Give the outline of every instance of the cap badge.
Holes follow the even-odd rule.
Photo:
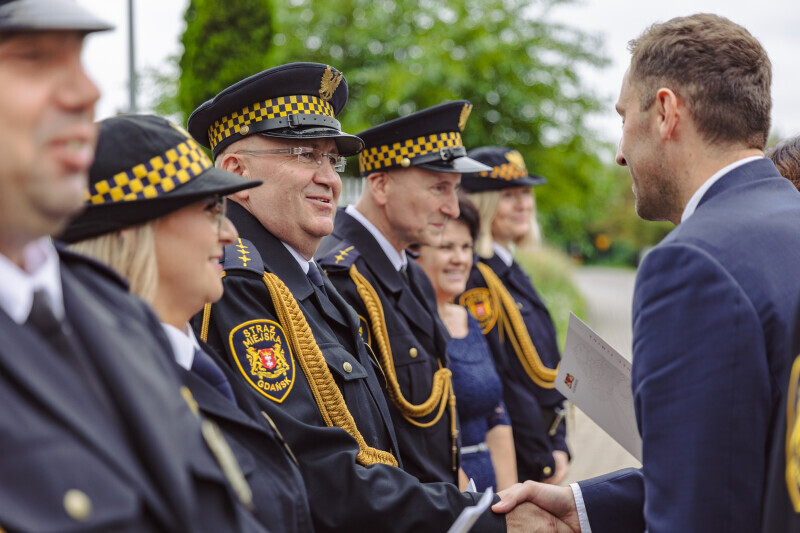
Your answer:
[[[343,78],[342,73],[338,72],[334,73],[333,69],[328,65],[322,76],[319,93],[321,98],[325,101],[330,100],[333,96]]]
[[[471,112],[472,106],[471,104],[465,104],[461,112],[458,124],[459,130],[463,131],[466,125],[466,123]]]
[[[516,150],[512,150],[505,154],[506,159],[514,166],[522,172],[527,174],[527,171],[523,156]]]

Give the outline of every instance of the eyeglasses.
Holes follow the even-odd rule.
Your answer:
[[[234,153],[239,154],[244,154],[258,156],[266,155],[289,154],[297,155],[297,160],[302,164],[309,166],[315,165],[320,167],[326,159],[336,173],[340,173],[345,170],[346,162],[346,158],[337,154],[323,153],[319,149],[307,147],[293,147],[295,148],[259,150],[241,150]]]
[[[220,233],[227,211],[227,197],[223,196],[219,196],[208,199],[207,204],[203,210],[213,217],[217,225],[218,233]]]

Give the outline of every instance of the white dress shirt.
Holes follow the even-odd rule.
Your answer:
[[[21,268],[0,253],[0,306],[17,324],[25,324],[32,307],[34,291],[44,289],[50,298],[50,303],[57,318],[63,319],[65,315],[63,292],[60,275],[58,254],[48,237],[44,237],[28,244],[23,251],[23,264]]]
[[[501,245],[495,242],[493,244],[493,248],[495,255],[497,255],[499,259],[501,259],[506,266],[510,267],[513,263],[513,253]]]
[[[192,366],[195,353],[200,347],[198,342],[191,328],[186,324],[182,330],[178,329],[171,325],[161,322],[162,327],[170,341],[175,359],[178,364],[185,369],[191,371]]]
[[[735,162],[722,168],[703,183],[693,195],[687,204],[681,216],[681,222],[683,222],[693,214],[703,197],[710,188],[715,183],[736,168],[752,161],[763,158],[763,156],[751,156]]]
[[[408,259],[406,253],[399,253],[389,242],[376,226],[372,223],[352,205],[348,205],[344,211],[363,225],[377,241],[383,251],[392,264],[395,270],[399,272],[406,269]]]

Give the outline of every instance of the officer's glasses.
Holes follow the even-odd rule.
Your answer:
[[[309,166],[315,165],[319,167],[326,160],[337,173],[341,173],[345,170],[346,162],[346,158],[337,154],[323,153],[319,149],[307,147],[293,147],[295,148],[258,150],[241,150],[234,153],[239,154],[244,154],[258,156],[266,155],[289,154],[297,155],[297,160],[302,164]]]

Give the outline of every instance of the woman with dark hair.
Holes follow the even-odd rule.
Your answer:
[[[236,394],[225,366],[207,345],[197,340],[187,322],[208,303],[219,299],[223,292],[221,280],[223,248],[239,238],[234,225],[225,217],[226,195],[262,184],[214,167],[200,146],[181,129],[160,117],[130,115],[111,118],[101,122],[97,153],[90,171],[86,208],[60,236],[75,250],[103,262],[129,281],[131,291],[152,305],[173,348],[176,370],[184,385],[182,392],[204,417],[203,434],[240,499],[253,509],[254,515],[270,531],[306,532],[312,529],[305,487],[299,471],[281,438],[265,420],[266,414],[254,407],[247,392]],[[225,438],[216,436],[220,429]]]
[[[430,279],[435,290],[439,315],[452,338],[447,347],[461,430],[462,468],[467,477],[473,479],[479,492],[489,487],[500,490],[517,482],[512,431],[502,400],[502,384],[495,368],[489,348],[478,323],[464,308],[453,303],[453,299],[463,292],[473,263],[473,244],[479,225],[477,210],[468,201],[460,200],[459,204],[460,214],[457,219],[448,221],[443,231],[441,243],[437,246],[419,246],[417,261]]]

